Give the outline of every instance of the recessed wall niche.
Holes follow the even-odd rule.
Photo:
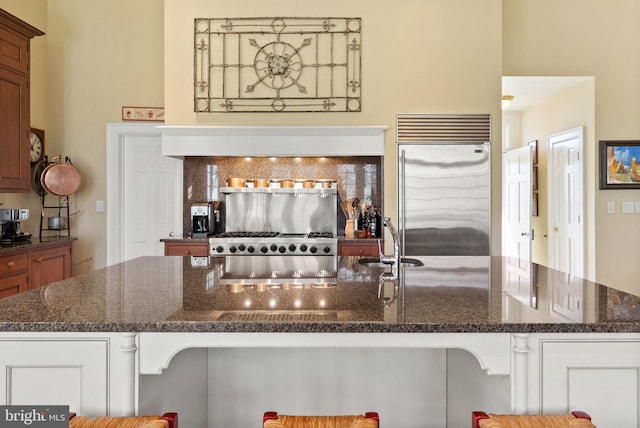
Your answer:
[[[190,208],[193,203],[222,200],[220,188],[225,187],[227,179],[233,177],[248,179],[337,179],[339,196],[348,199],[357,198],[366,202],[368,206],[383,207],[382,156],[342,157],[244,157],[231,156],[227,157],[185,157],[184,164],[183,235],[187,236],[190,232]],[[340,210],[336,207],[340,218]]]

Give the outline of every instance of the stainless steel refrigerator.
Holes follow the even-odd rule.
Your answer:
[[[461,143],[435,144],[407,143],[397,145],[398,155],[398,166],[399,232],[404,255],[410,256],[429,255],[490,255],[490,225],[491,221],[490,202],[490,143]]]

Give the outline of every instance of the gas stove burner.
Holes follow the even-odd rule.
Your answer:
[[[330,232],[310,232],[307,237],[312,239],[319,238],[334,238],[334,234]]]

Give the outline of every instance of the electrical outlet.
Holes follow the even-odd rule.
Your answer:
[[[640,213],[640,202],[635,202],[635,213]]]
[[[613,202],[608,202],[607,205],[607,213],[610,214],[614,214],[615,212],[615,203]]]
[[[634,213],[634,203],[632,202],[623,202],[622,205],[622,212],[627,214],[630,213]]]
[[[97,200],[96,203],[96,212],[104,212],[104,201],[102,200]]]

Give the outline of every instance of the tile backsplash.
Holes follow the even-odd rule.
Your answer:
[[[337,179],[339,197],[346,199],[357,198],[366,202],[368,206],[383,207],[382,156],[340,157],[185,157],[184,165],[183,235],[187,236],[191,233],[190,216],[190,208],[192,203],[222,200],[219,189],[225,185],[227,179],[233,177],[248,179]],[[345,220],[338,208],[338,231]]]

